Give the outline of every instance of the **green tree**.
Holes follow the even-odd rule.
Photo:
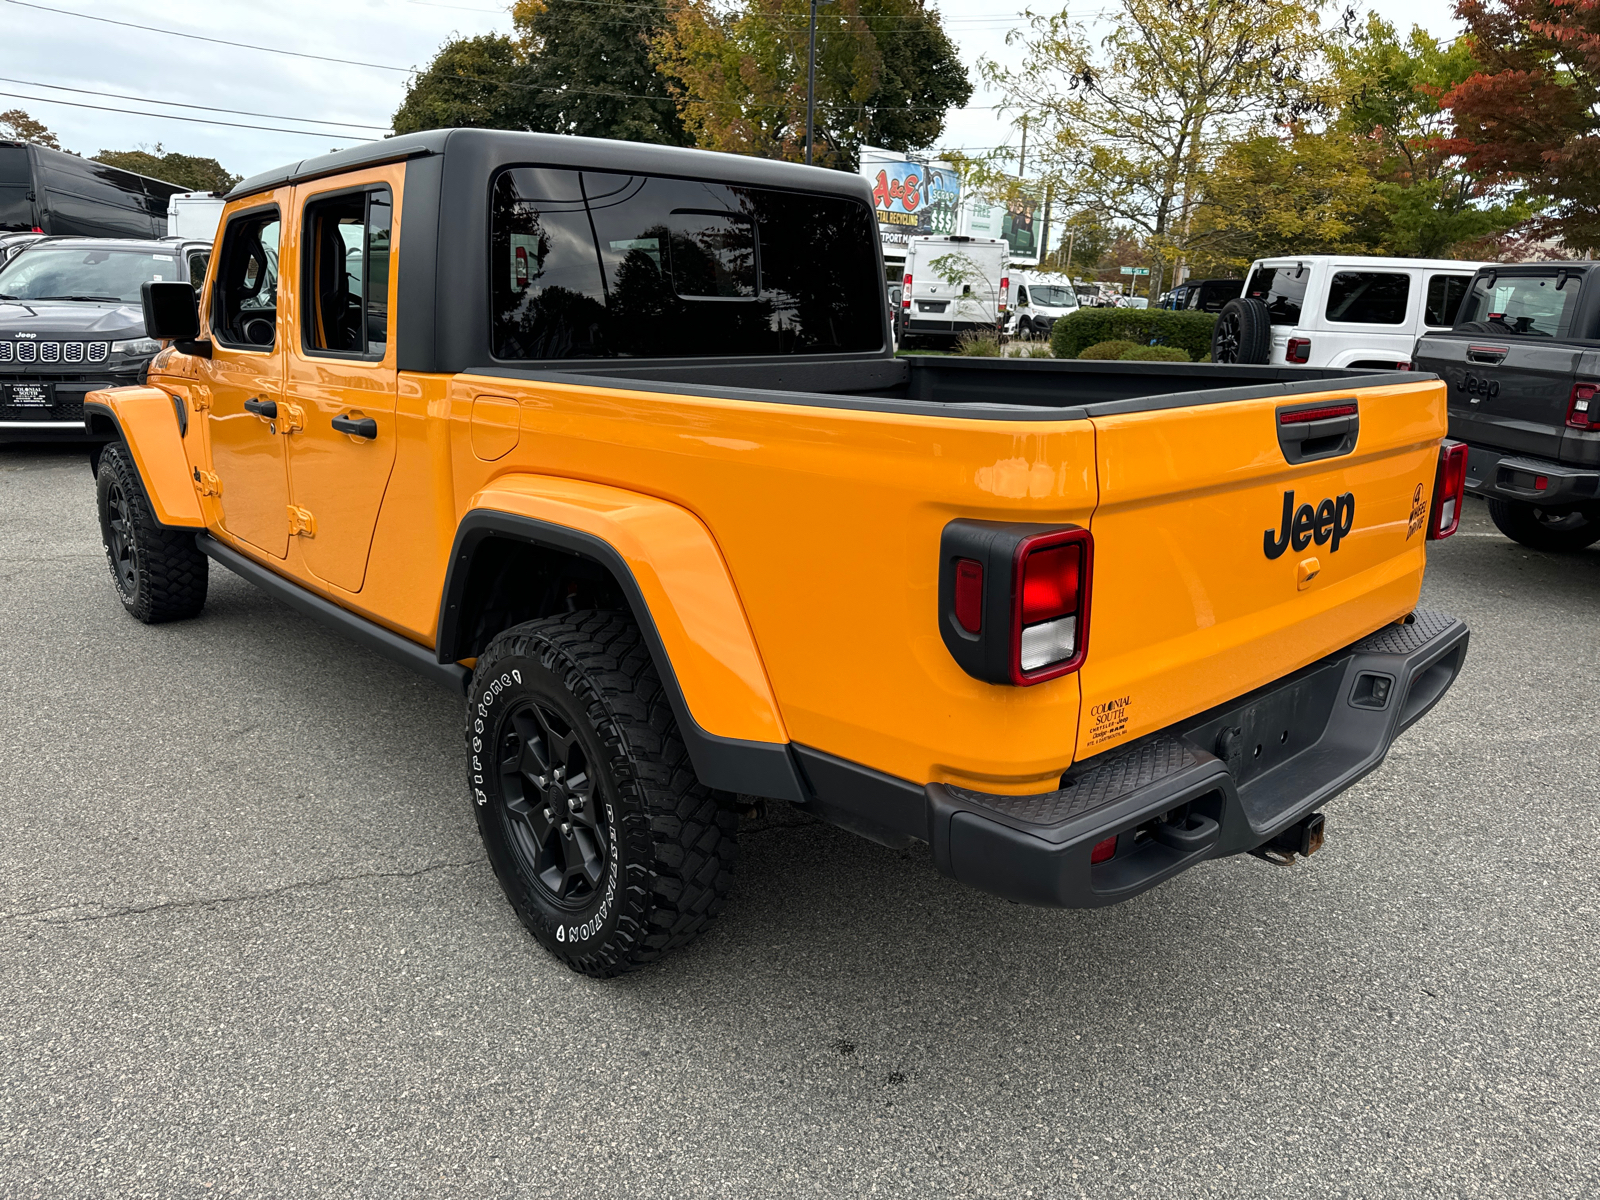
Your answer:
[[[0,140],[19,141],[43,146],[57,150],[61,149],[57,136],[42,123],[34,119],[25,111],[18,109],[0,111]]]
[[[92,160],[174,184],[191,191],[228,191],[243,177],[227,172],[215,158],[189,156],[175,152],[164,152],[162,144],[127,151],[100,151]]]
[[[809,6],[806,0],[747,0],[728,10],[708,0],[668,0],[668,27],[654,41],[657,62],[671,83],[685,125],[702,147],[781,159],[804,160]],[[817,163],[854,170],[862,143],[906,152],[931,146],[943,132],[946,111],[969,100],[972,86],[938,15],[920,0],[837,0],[818,13],[816,116]]]
[[[1442,42],[1418,26],[1402,41],[1393,25],[1373,13],[1351,38],[1335,41],[1330,48],[1331,82],[1338,108],[1333,127],[1349,135],[1361,149],[1375,198],[1356,234],[1378,252],[1405,256],[1444,257],[1463,244],[1497,235],[1525,221],[1531,210],[1527,202],[1493,203],[1483,173],[1472,171],[1451,143],[1452,120],[1441,99],[1480,70],[1468,38]]]
[[[522,46],[505,35],[492,34],[447,42],[424,71],[417,74],[408,86],[404,100],[391,120],[396,134],[455,127],[531,130],[540,128],[531,69]]]
[[[512,8],[514,36],[487,35],[448,42],[412,83],[392,122],[396,134],[445,127],[501,128],[671,144],[690,142],[667,86],[651,59],[650,39],[662,28],[666,13],[662,0],[519,0]]]
[[[1110,35],[1093,44],[1086,26],[1066,12],[1033,18],[1030,27],[1011,36],[1023,46],[1022,66],[1011,68],[984,61],[983,74],[1004,96],[1011,111],[1030,114],[1038,139],[1040,167],[1063,202],[1088,208],[1130,228],[1157,257],[1152,266],[1151,294],[1162,291],[1164,268],[1184,258],[1207,173],[1224,143],[1257,132],[1303,99],[1307,69],[1318,41],[1320,3],[1295,0],[1119,0]]]

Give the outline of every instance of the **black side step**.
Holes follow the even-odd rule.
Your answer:
[[[196,534],[196,544],[203,553],[268,594],[342,635],[391,660],[411,668],[460,694],[464,694],[470,678],[470,671],[455,663],[442,664],[436,661],[434,652],[333,604],[218,542],[207,533]]]

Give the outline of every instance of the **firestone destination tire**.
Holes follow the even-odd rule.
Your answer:
[[[525,623],[500,633],[478,659],[468,694],[466,729],[469,790],[488,857],[517,915],[541,945],[572,970],[594,977],[612,977],[653,961],[694,939],[725,904],[737,855],[737,816],[728,797],[698,783],[663,687],[635,622],[620,613],[582,611]]]
[[[96,480],[97,506],[104,546],[113,582],[124,608],[141,623],[154,624],[193,617],[204,608],[208,585],[208,559],[196,546],[194,532],[162,526],[157,522],[136,467],[125,444],[112,443],[101,452]]]
[[[1489,498],[1488,505],[1491,518],[1500,531],[1516,542],[1534,549],[1550,552],[1571,552],[1583,549],[1600,539],[1600,522],[1594,515],[1578,512],[1559,514],[1548,513],[1532,504]]]

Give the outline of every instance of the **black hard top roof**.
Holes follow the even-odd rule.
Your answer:
[[[392,137],[294,163],[244,179],[228,193],[227,200],[237,199],[284,185],[420,156],[447,155],[459,148],[504,164],[534,164],[710,179],[724,182],[834,193],[870,194],[863,177],[840,171],[713,151],[553,134],[474,129],[442,129]]]

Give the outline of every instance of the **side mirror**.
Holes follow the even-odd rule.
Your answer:
[[[180,281],[147,281],[140,286],[146,336],[165,341],[193,341],[199,335],[199,319],[197,297],[191,284]]]

